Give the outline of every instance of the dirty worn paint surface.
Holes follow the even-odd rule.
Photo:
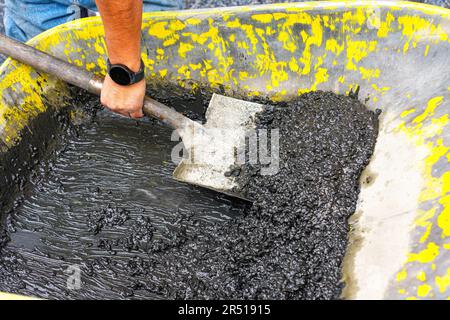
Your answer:
[[[361,85],[360,98],[368,98],[367,105],[372,108],[379,108],[399,123],[395,130],[403,132],[418,146],[429,148],[428,156],[423,159],[423,177],[425,182],[417,202],[419,207],[415,226],[409,230],[401,230],[411,234],[411,252],[404,257],[404,266],[392,277],[386,297],[411,298],[446,298],[450,296],[450,228],[449,167],[448,112],[450,105],[450,10],[405,2],[379,1],[376,6],[371,2],[348,2],[344,1],[272,5],[234,9],[212,9],[195,11],[155,13],[145,15],[143,30],[144,49],[143,56],[147,68],[146,75],[148,82],[165,82],[194,90],[208,88],[241,97],[268,97],[275,101],[285,100],[308,91],[321,90],[345,93],[357,85]],[[0,112],[0,148],[3,153],[20,141],[19,134],[34,116],[46,109],[46,101],[50,89],[64,90],[61,84],[18,63],[7,61],[1,69]],[[30,43],[67,61],[98,73],[104,72],[106,51],[100,19],[88,18],[49,31],[33,39]]]

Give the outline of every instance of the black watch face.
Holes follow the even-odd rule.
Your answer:
[[[128,85],[131,83],[131,79],[130,75],[127,70],[122,67],[118,66],[115,66],[110,68],[109,74],[112,80],[118,84],[121,85]]]

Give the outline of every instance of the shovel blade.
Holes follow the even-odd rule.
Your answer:
[[[188,153],[188,158],[182,160],[174,171],[173,176],[176,180],[192,184],[210,189],[236,197],[246,199],[244,195],[239,192],[239,187],[236,176],[229,172],[240,172],[237,168],[241,168],[245,161],[245,149],[246,137],[251,131],[256,129],[256,115],[266,109],[264,105],[228,97],[214,93],[211,99],[206,114],[206,124],[192,134],[182,134],[183,141]]]

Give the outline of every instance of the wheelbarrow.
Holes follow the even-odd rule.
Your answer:
[[[216,92],[239,98],[285,101],[309,91],[320,90],[345,94],[360,86],[359,97],[371,109],[381,109],[380,132],[372,161],[361,176],[361,192],[356,211],[351,220],[350,239],[343,267],[344,289],[341,297],[349,299],[441,299],[450,297],[450,128],[448,111],[450,106],[450,10],[416,3],[389,1],[340,1],[281,4],[145,14],[143,24],[144,59],[148,86],[172,87],[195,92]],[[16,188],[13,177],[21,172],[32,159],[31,147],[40,145],[51,132],[51,114],[65,109],[64,98],[70,91],[65,83],[22,64],[8,59],[0,69],[0,200],[9,199]],[[92,17],[61,25],[30,40],[30,45],[100,75],[104,75],[106,51],[100,18]],[[0,298],[8,297],[8,293],[1,293]]]

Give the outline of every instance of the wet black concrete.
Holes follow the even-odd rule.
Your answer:
[[[297,100],[274,108],[259,118],[259,127],[280,130],[280,171],[274,176],[261,175],[261,166],[247,165],[240,178],[248,197],[255,200],[247,215],[246,222],[251,222],[240,235],[255,252],[265,252],[256,264],[248,267],[245,274],[250,278],[255,292],[260,291],[262,297],[316,299],[329,299],[338,298],[342,289],[341,278],[341,263],[346,250],[348,229],[347,219],[354,213],[359,192],[358,178],[370,159],[376,140],[378,129],[378,112],[370,112],[357,99],[357,91],[348,97],[331,93],[313,92],[302,96]],[[254,234],[251,229],[258,229]],[[259,272],[260,268],[268,271]]]
[[[259,168],[241,171],[238,177],[245,189],[255,200],[253,205],[209,191],[176,182],[170,177],[174,166],[170,160],[170,151],[175,142],[170,141],[171,130],[152,120],[134,121],[100,111],[94,118],[97,103],[80,96],[75,100],[89,111],[78,126],[69,126],[55,137],[55,146],[33,172],[25,187],[17,194],[14,207],[6,216],[0,240],[3,244],[0,257],[0,290],[50,298],[227,298],[324,299],[337,298],[341,290],[340,267],[347,242],[348,218],[355,209],[358,192],[358,177],[370,157],[377,135],[377,116],[353,98],[324,93],[311,93],[260,117],[259,127],[281,128],[281,169],[278,175],[261,177],[257,173]],[[80,267],[82,287],[74,291],[67,288],[67,269],[71,266]],[[192,97],[190,103],[204,106],[203,99]]]

